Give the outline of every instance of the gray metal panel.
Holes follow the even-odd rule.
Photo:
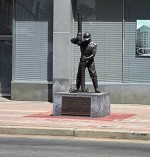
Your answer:
[[[26,21],[16,21],[16,37],[15,41],[16,45],[15,44],[16,48],[15,54],[16,52],[15,67],[15,80],[32,80],[36,81],[47,80],[48,60],[48,22],[44,22]]]
[[[97,45],[97,53],[95,57],[96,67],[98,78],[99,81],[106,82],[121,82],[122,80],[122,23],[120,22],[83,22],[83,32],[89,31],[92,35],[92,39]],[[77,72],[78,64],[80,56],[80,54],[79,47],[75,46],[74,47],[74,58],[75,70],[74,68],[75,73]],[[86,81],[90,81],[90,79],[88,75],[88,73],[86,73]],[[77,32],[77,24],[75,21],[75,36]]]
[[[125,25],[125,55],[124,77],[125,83],[133,83],[133,82],[137,83],[141,83],[145,82],[149,83],[150,81],[150,58],[147,58],[135,57],[135,51],[136,51],[135,47],[136,31],[135,32],[136,26],[136,22],[126,22]]]
[[[150,1],[148,0],[126,0],[125,7],[125,46],[124,44],[125,51],[124,62],[125,60],[124,67],[124,79],[125,83],[150,83],[150,58],[145,58],[137,57],[135,56],[136,48],[136,20],[150,20],[150,11],[149,7],[150,5]]]

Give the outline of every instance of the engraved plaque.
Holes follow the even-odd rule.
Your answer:
[[[62,107],[61,114],[64,115],[79,115],[90,116],[91,99],[90,97],[72,97],[62,96]]]

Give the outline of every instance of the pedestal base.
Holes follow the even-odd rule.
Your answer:
[[[54,96],[53,110],[53,114],[54,116],[67,115],[72,115],[79,116],[83,115],[93,117],[102,117],[106,116],[110,114],[110,108],[109,93],[73,93],[59,92],[61,93],[56,93]]]

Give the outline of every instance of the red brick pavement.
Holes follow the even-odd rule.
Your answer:
[[[7,102],[0,102],[0,126],[16,126],[23,127],[54,128],[62,128],[85,129],[108,130],[127,131],[143,132],[147,132],[150,133],[150,105],[141,105],[137,104],[133,105],[129,104],[111,104],[111,115],[108,116],[103,118],[91,118],[87,117],[67,116],[60,116],[56,117],[52,116],[52,110],[53,104],[48,102],[39,102],[17,101],[9,101]]]

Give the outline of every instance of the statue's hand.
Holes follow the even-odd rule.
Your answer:
[[[84,56],[81,57],[81,62],[84,62],[88,59]]]
[[[82,34],[81,33],[77,33],[77,37],[82,37]]]

